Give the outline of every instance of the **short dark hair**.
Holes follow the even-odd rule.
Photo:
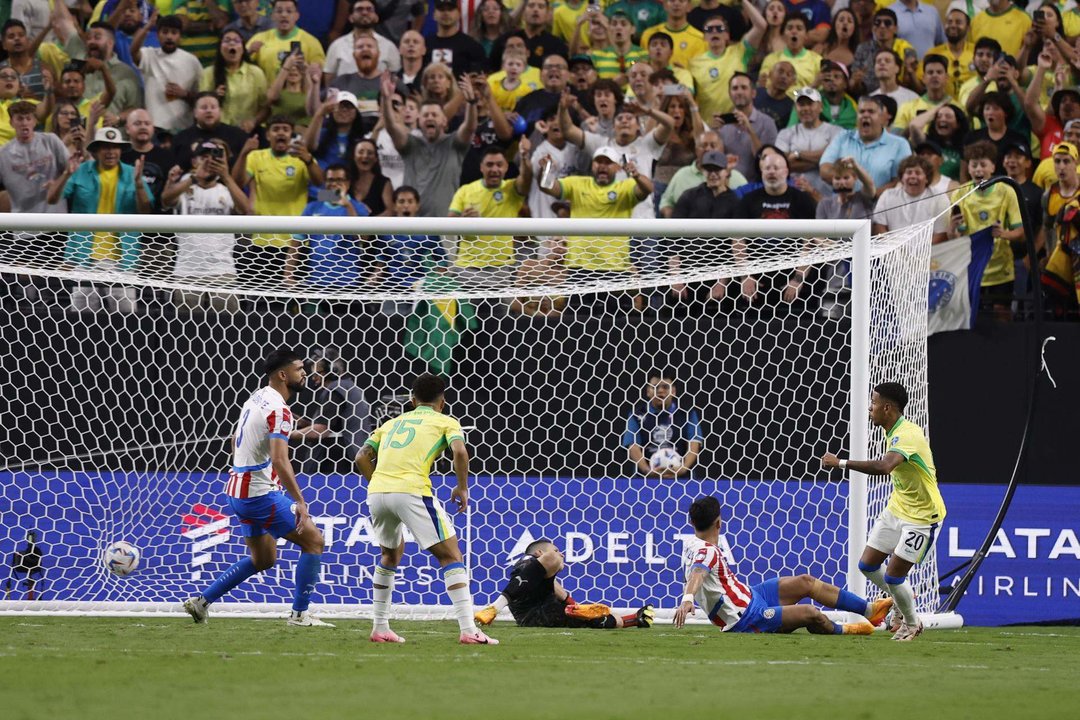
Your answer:
[[[217,101],[220,106],[221,102],[221,99],[215,91],[201,91],[195,95],[195,101],[196,103],[200,100],[207,97],[212,97]]]
[[[88,29],[102,29],[107,31],[111,35],[115,38],[116,33],[116,29],[108,22],[99,20],[90,24]]]
[[[26,26],[22,21],[14,18],[11,18],[6,21],[0,29],[0,36],[5,35],[8,30],[13,27],[18,27],[26,31]]]
[[[874,55],[874,61],[879,56],[884,53],[889,54],[893,57],[897,65],[903,68],[903,62],[899,55],[896,51],[891,48],[881,48],[877,50]]]
[[[918,154],[914,154],[908,156],[901,161],[897,170],[897,176],[901,178],[907,170],[913,167],[918,167],[923,171],[928,181],[933,177],[933,168],[925,158]]]
[[[295,124],[289,116],[283,115],[275,115],[269,119],[269,121],[265,124],[267,129],[274,125],[283,124],[290,126],[291,128],[295,128]]]
[[[647,372],[647,379],[656,378],[673,382],[675,381],[675,374],[672,370],[668,369],[653,368]]]
[[[613,94],[617,102],[621,102],[623,98],[624,94],[621,87],[611,78],[601,78],[594,83],[591,89],[593,97],[599,91],[607,91]]]
[[[894,404],[902,414],[906,407],[908,400],[908,394],[906,390],[900,383],[894,382],[886,382],[875,386],[874,391],[881,398]]]
[[[942,55],[934,53],[926,55],[923,59],[923,66],[924,72],[928,65],[935,64],[942,66],[947,73],[949,66],[949,61]]]
[[[865,102],[869,102],[878,106],[879,110],[884,110],[885,108],[881,99],[888,96],[876,95],[862,95],[858,100],[858,104]]]
[[[979,114],[981,117],[986,105],[994,105],[1001,109],[1005,116],[1005,123],[1007,124],[1011,122],[1014,110],[1009,94],[1001,91],[993,91],[985,94],[979,107]]]
[[[888,8],[882,8],[875,11],[873,18],[875,19],[879,17],[890,17],[894,22],[894,26],[898,21],[898,17],[894,11]]]
[[[303,360],[303,356],[292,349],[286,348],[279,348],[269,352],[262,361],[259,367],[259,371],[264,375],[268,376],[288,365],[298,360]]]
[[[533,541],[526,546],[525,551],[527,555],[533,554],[536,550],[545,545],[553,544],[552,541],[545,538],[540,538]]]
[[[996,164],[998,157],[997,147],[992,141],[986,140],[982,140],[969,144],[964,149],[963,158],[965,162],[985,159]]]
[[[741,77],[746,79],[750,82],[753,87],[754,81],[752,77],[747,73],[740,71],[735,71],[729,79],[729,88],[734,80]]]
[[[274,8],[279,4],[283,2],[288,2],[293,4],[295,9],[299,10],[299,4],[298,0],[273,0],[271,7]]]
[[[480,156],[481,162],[488,156],[497,154],[502,156],[508,160],[506,151],[502,146],[494,144],[489,144],[482,148]]]
[[[992,51],[996,54],[1002,52],[1002,48],[999,42],[993,38],[984,36],[980,38],[975,42],[974,51],[977,51],[981,49],[988,49]]]
[[[419,203],[420,197],[420,193],[415,187],[407,185],[403,185],[393,189],[392,198],[395,202],[402,194],[412,194]]]
[[[789,23],[797,21],[803,24],[804,30],[808,30],[808,23],[806,17],[800,13],[796,12],[789,12],[784,18],[781,25],[781,30],[782,32],[786,30]]]
[[[651,35],[647,44],[651,44],[655,40],[659,40],[666,43],[673,51],[674,45],[672,37],[669,34],[662,32],[657,32]]]
[[[22,116],[34,116],[36,112],[36,105],[26,100],[20,100],[11,104],[8,108],[9,117]]]
[[[176,15],[167,15],[165,16],[160,16],[157,21],[157,29],[168,28],[174,29],[182,32],[183,28],[183,23],[181,18]]]
[[[417,377],[412,386],[412,395],[421,403],[432,403],[445,393],[446,387],[446,383],[444,379],[437,375],[429,373],[424,373]]]
[[[345,171],[347,178],[349,175],[349,170],[347,166],[343,163],[339,162],[335,162],[327,166],[324,170],[324,176],[331,171]]]
[[[721,510],[719,501],[714,497],[710,496],[706,496],[693,501],[688,512],[690,522],[697,532],[703,531],[708,529],[721,515]]]

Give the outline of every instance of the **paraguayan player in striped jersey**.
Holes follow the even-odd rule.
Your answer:
[[[261,365],[268,383],[251,395],[242,408],[233,440],[233,464],[226,487],[229,505],[240,522],[240,530],[251,556],[240,560],[222,574],[200,595],[185,601],[182,605],[197,623],[207,622],[209,605],[253,575],[271,568],[276,562],[278,538],[284,537],[300,547],[301,553],[295,569],[294,599],[288,625],[333,627],[309,613],[310,596],[318,580],[324,543],[323,535],[312,521],[289,458],[288,439],[293,426],[293,419],[287,403],[293,393],[304,388],[306,374],[301,356],[291,350],[281,349],[270,352]]]

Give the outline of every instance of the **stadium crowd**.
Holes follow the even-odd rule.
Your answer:
[[[1080,151],[1080,12],[1073,0],[1016,5],[1007,0],[834,0],[480,0],[312,0],[16,0],[1,2],[0,121],[0,206],[12,212],[140,213],[371,216],[722,218],[872,218],[875,231],[896,230],[936,216],[935,243],[988,229],[995,242],[983,279],[983,300],[1005,317],[1034,287],[1045,286],[1059,315],[1073,316],[1080,285],[1080,181],[1076,175]],[[433,264],[476,283],[506,284],[518,273],[633,273],[642,251],[625,238],[555,238],[525,249],[513,238],[461,238],[450,251],[436,238],[399,235],[374,238],[363,254],[350,246],[362,240],[340,236],[254,236],[242,254],[232,252],[241,238],[177,234],[169,272],[207,284],[278,272],[284,282],[346,288],[369,284],[388,289],[412,286]],[[137,234],[72,233],[55,247],[33,247],[75,267],[104,264],[134,271],[159,253]],[[89,291],[71,296],[74,307],[134,307],[134,297],[97,297]],[[1020,205],[1037,233],[1041,269],[1028,267]],[[798,270],[776,288],[787,302],[800,297],[806,279]],[[1010,176],[1023,191],[1019,199],[1006,184],[974,187],[997,173]],[[7,257],[31,251],[18,235],[5,241]],[[736,293],[753,302],[763,288],[744,280]],[[177,292],[178,304],[215,303],[215,299]],[[719,285],[704,290],[716,297],[733,292]]]

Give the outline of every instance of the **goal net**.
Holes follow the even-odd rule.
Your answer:
[[[927,427],[926,332],[930,228],[923,225],[871,239],[866,221],[608,221],[21,215],[10,217],[0,257],[4,339],[0,436],[0,561],[7,578],[1,612],[172,612],[247,551],[223,496],[239,407],[260,384],[254,364],[269,349],[287,345],[310,357],[310,386],[290,401],[299,426],[290,444],[295,467],[326,546],[314,609],[329,615],[364,615],[371,603],[371,572],[376,560],[364,488],[350,463],[371,428],[403,411],[413,377],[428,370],[449,378],[448,411],[462,422],[472,455],[469,509],[454,519],[480,605],[497,596],[511,563],[533,538],[552,538],[566,553],[565,584],[577,599],[633,608],[647,601],[671,609],[681,590],[681,554],[689,502],[706,493],[721,498],[724,540],[734,570],[749,583],[802,571],[866,594],[856,563],[871,518],[884,506],[888,482],[824,472],[818,459],[826,451],[863,458],[882,452],[882,433],[867,424],[869,388],[888,379],[904,383],[911,395],[908,417]],[[449,610],[433,560],[408,541],[394,600],[397,615],[442,616]],[[215,606],[215,612],[260,613],[288,607],[297,549],[282,544],[276,567],[247,581]],[[632,447],[674,449],[677,477],[661,477],[631,460]],[[107,545],[127,541],[141,552],[137,572],[118,578],[101,561]],[[939,601],[933,552],[913,579],[920,610],[932,611]],[[432,470],[437,501],[447,503],[453,481],[445,458]],[[654,368],[674,381],[662,390],[648,384]]]

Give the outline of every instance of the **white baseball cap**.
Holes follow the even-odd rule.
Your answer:
[[[592,156],[594,160],[601,157],[604,157],[613,161],[614,162],[619,162],[623,154],[610,146],[602,146],[595,151]]]

